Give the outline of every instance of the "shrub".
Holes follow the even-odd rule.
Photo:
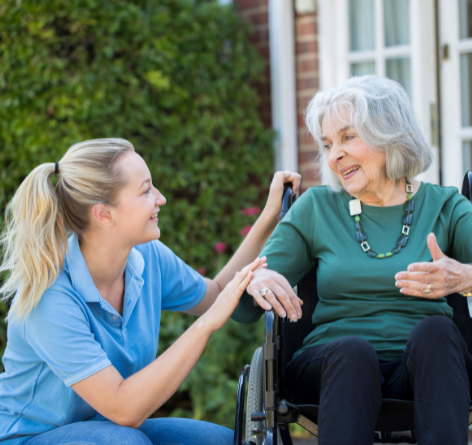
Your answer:
[[[260,58],[248,42],[246,26],[230,7],[221,7],[215,1],[181,0],[45,0],[4,0],[0,6],[0,206],[2,210],[22,180],[38,163],[58,161],[70,145],[83,140],[100,137],[122,137],[130,140],[149,165],[155,184],[169,201],[160,214],[161,240],[190,265],[212,277],[221,265],[222,256],[214,251],[215,243],[226,243],[224,255],[230,256],[242,240],[240,230],[256,218],[242,212],[243,207],[263,206],[272,171],[272,133],[264,129],[257,112],[258,98],[252,85],[258,80],[263,67]],[[230,323],[212,338],[205,354],[183,388],[193,401],[185,414],[232,426],[236,378],[243,363],[249,361],[256,335],[255,329]],[[162,323],[160,349],[167,348],[193,319],[180,314],[164,314]]]

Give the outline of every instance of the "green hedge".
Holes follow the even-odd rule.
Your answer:
[[[129,139],[148,163],[155,184],[168,199],[160,214],[161,240],[190,265],[211,277],[242,241],[241,230],[256,218],[243,213],[243,207],[263,206],[272,171],[272,133],[264,128],[258,115],[258,97],[253,85],[260,80],[263,63],[248,41],[248,28],[231,7],[220,7],[216,1],[180,0],[4,0],[0,6],[0,204],[2,210],[24,177],[39,163],[59,160],[68,147],[79,141],[100,137],[123,137]],[[185,384],[180,395],[166,409],[174,414],[186,415],[232,426],[236,380],[243,363],[249,360],[259,335],[254,328],[230,323],[213,338],[202,359]],[[193,319],[179,314],[164,314],[160,342],[161,350],[167,348]],[[225,253],[217,253],[214,248],[219,241],[227,245]],[[191,403],[180,403],[189,396]],[[5,337],[0,326],[0,340]]]

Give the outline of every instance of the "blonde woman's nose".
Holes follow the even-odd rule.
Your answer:
[[[166,199],[163,194],[161,194],[157,189],[158,195],[156,199],[156,204],[158,205],[162,205],[166,204]]]

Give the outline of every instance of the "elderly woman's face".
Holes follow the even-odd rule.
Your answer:
[[[325,115],[322,124],[322,129],[323,149],[328,151],[328,160],[329,166],[335,173],[341,181],[346,191],[353,196],[360,199],[371,194],[375,194],[382,185],[387,179],[385,172],[385,167],[386,163],[384,154],[371,150],[359,137],[355,128],[344,121],[338,120],[333,117],[330,119]]]

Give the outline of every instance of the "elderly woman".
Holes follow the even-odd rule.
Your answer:
[[[416,433],[419,444],[466,444],[470,399],[469,379],[472,362],[460,333],[452,321],[452,311],[444,297],[454,292],[466,293],[472,289],[472,256],[472,206],[452,187],[441,187],[412,179],[430,166],[433,156],[421,133],[408,97],[400,85],[389,79],[366,76],[351,78],[338,87],[315,94],[307,109],[306,122],[319,147],[322,177],[326,185],[309,189],[295,204],[271,236],[262,251],[267,258],[268,270],[256,270],[247,291],[266,310],[274,308],[280,316],[301,317],[301,306],[291,288],[318,262],[317,277],[318,303],[312,319],[315,326],[287,368],[285,378],[287,393],[293,402],[319,404],[319,444],[372,444],[373,433],[382,398],[414,400]],[[254,322],[263,311],[259,308],[253,308],[246,293],[232,317],[240,321]]]

